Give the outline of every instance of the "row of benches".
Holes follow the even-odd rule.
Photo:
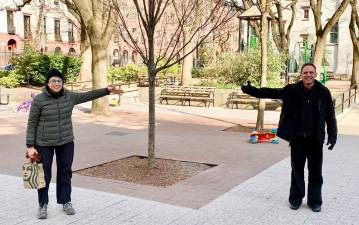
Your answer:
[[[167,105],[169,100],[178,100],[183,106],[188,102],[190,106],[192,101],[198,101],[204,103],[205,108],[210,106],[211,103],[214,107],[214,102],[215,92],[216,88],[212,87],[188,86],[167,86],[162,89],[160,97],[160,101],[161,105],[165,100]],[[232,110],[235,104],[237,109],[239,104],[249,104],[253,106],[253,107],[257,107],[258,99],[245,94],[239,89],[237,89],[228,96],[227,103],[228,109],[231,105]],[[278,100],[274,100],[266,99],[266,108],[271,109],[276,109],[282,103]]]

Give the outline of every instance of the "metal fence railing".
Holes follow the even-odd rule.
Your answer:
[[[14,55],[20,54],[20,52],[12,52],[14,51],[2,52],[0,50],[0,69],[1,69],[7,65],[9,64],[10,58]]]
[[[92,90],[93,89],[93,85],[92,80],[87,80],[89,81],[81,81],[70,83],[65,83],[65,87],[72,91],[76,91],[80,92]],[[136,82],[128,82],[116,83],[113,81],[111,81],[111,84],[118,85],[119,85],[124,88],[129,88],[133,86],[131,85],[136,85],[136,88],[138,83]]]
[[[355,85],[334,98],[334,104],[336,115],[338,115],[344,112],[344,110],[348,109],[358,101],[358,97],[359,93],[358,86]]]

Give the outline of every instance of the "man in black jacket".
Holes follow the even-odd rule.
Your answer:
[[[304,168],[306,159],[308,164],[308,184],[307,205],[315,212],[321,211],[322,200],[321,191],[323,181],[322,174],[323,146],[325,135],[325,123],[327,126],[327,131],[328,137],[327,141],[328,149],[332,151],[337,139],[337,125],[334,107],[330,91],[323,85],[315,79],[316,75],[316,68],[314,64],[310,63],[305,63],[301,69],[301,81],[295,84],[290,84],[282,88],[256,88],[251,86],[249,81],[247,86],[242,86],[242,91],[247,94],[259,98],[281,99],[283,103],[279,122],[277,135],[281,138],[289,142],[291,147],[291,183],[289,199],[290,208],[294,210],[298,209],[302,205],[302,200],[305,194]]]

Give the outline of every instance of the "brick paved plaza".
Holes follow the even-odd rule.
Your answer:
[[[209,110],[204,108],[157,105],[157,128],[156,151],[157,157],[214,164],[219,165],[167,188],[161,188],[77,175],[73,176],[73,203],[78,213],[74,216],[65,216],[60,205],[56,204],[54,184],[50,187],[49,215],[47,221],[36,220],[37,204],[37,195],[35,191],[23,189],[21,175],[21,165],[24,159],[24,138],[27,118],[27,114],[18,114],[11,112],[11,106],[1,106],[0,115],[0,153],[2,161],[0,165],[0,198],[2,203],[0,214],[0,224],[157,224],[274,224],[359,224],[359,198],[357,193],[359,164],[358,140],[359,130],[359,105],[339,118],[339,133],[338,142],[333,151],[324,150],[324,164],[323,207],[321,213],[313,213],[305,204],[297,211],[290,210],[287,203],[290,181],[289,145],[283,141],[277,145],[269,144],[259,144],[255,145],[247,143],[247,133],[222,131],[238,123],[249,125],[254,124],[256,117],[256,111],[213,108]],[[94,117],[85,112],[90,105],[81,105],[74,111],[75,143],[75,151],[74,170],[80,169],[133,155],[146,155],[147,147],[147,104],[137,103],[116,107],[111,117]],[[275,124],[279,116],[278,111],[266,112],[265,118],[266,124]],[[109,135],[115,131],[120,135]]]

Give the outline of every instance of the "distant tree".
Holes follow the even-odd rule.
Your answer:
[[[325,49],[326,45],[326,37],[327,35],[337,22],[349,4],[351,0],[342,0],[338,8],[336,8],[333,14],[329,19],[328,21],[323,28],[321,14],[322,16],[322,9],[323,1],[321,0],[310,0],[310,6],[314,16],[315,25],[316,33],[316,41],[315,46],[313,63],[314,63],[317,69],[317,73],[320,74]]]
[[[358,86],[359,76],[359,23],[358,8],[357,10],[358,5],[357,0],[352,0],[351,3],[352,9],[351,14],[351,18],[349,26],[351,39],[353,44],[353,63],[351,81],[351,86]]]
[[[283,5],[283,1],[279,0],[274,0],[273,3],[276,9],[275,13],[271,8],[269,13],[272,19],[271,26],[271,31],[273,40],[276,46],[279,51],[287,54],[289,53],[290,39],[290,35],[294,22],[296,14],[296,8],[297,0],[291,0],[289,4]],[[290,18],[288,26],[284,23],[285,19],[284,11],[286,10],[290,10]]]
[[[0,3],[0,11],[5,9],[8,10],[17,11],[21,11],[22,8],[26,5],[31,3],[33,1],[31,0],[25,0],[19,1],[11,0],[13,1],[8,1]]]

